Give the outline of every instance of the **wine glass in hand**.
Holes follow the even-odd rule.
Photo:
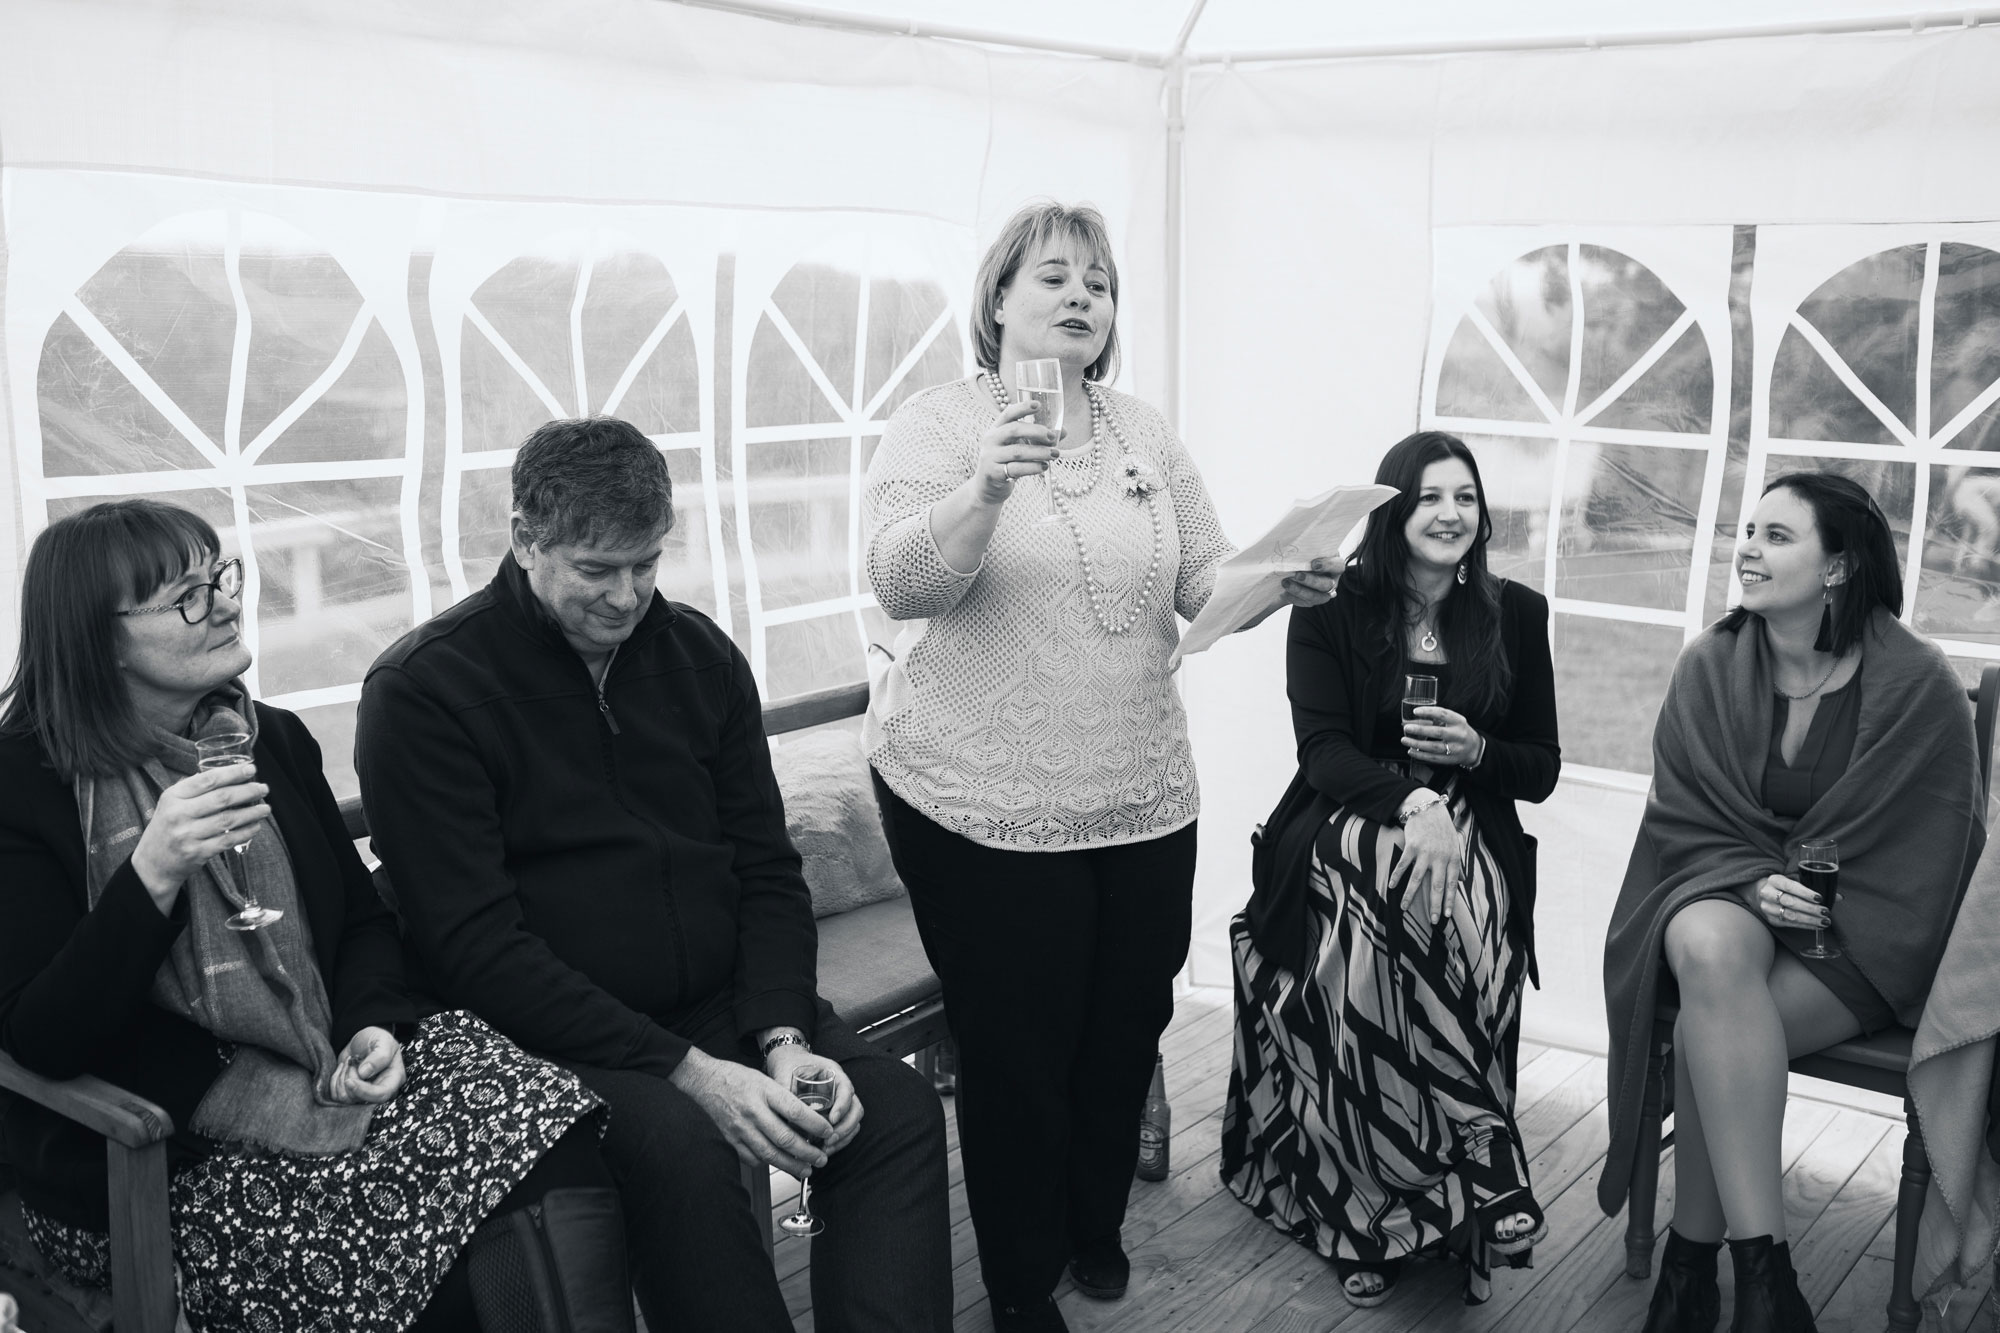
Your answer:
[[[791,1091],[809,1109],[824,1118],[829,1117],[836,1093],[837,1083],[830,1073],[813,1066],[805,1066],[794,1072]],[[798,1236],[814,1236],[824,1231],[824,1223],[810,1212],[810,1178],[809,1174],[800,1176],[800,1197],[798,1210],[780,1221],[780,1226],[788,1234]]]
[[[1803,842],[1800,849],[1799,882],[1817,896],[1821,908],[1830,916],[1837,890],[1839,859],[1837,844],[1834,839],[1820,839]],[[1843,956],[1840,947],[1827,943],[1822,927],[1814,926],[1814,944],[1801,952],[1803,957],[1813,959],[1831,959]]]
[[[1064,413],[1064,393],[1061,361],[1051,358],[1021,360],[1015,364],[1016,401],[1032,401],[1035,406],[1034,422],[1050,431],[1055,440],[1060,438]],[[1042,476],[1046,494],[1046,507],[1041,522],[1060,521],[1055,492],[1055,461],[1051,460]]]
[[[251,837],[247,832],[242,841],[233,845],[231,866],[244,898],[243,908],[224,920],[226,926],[237,931],[253,931],[282,919],[283,911],[262,906],[257,901],[247,873],[247,850]],[[198,768],[204,770],[252,764],[251,737],[245,733],[222,733],[197,739]]]

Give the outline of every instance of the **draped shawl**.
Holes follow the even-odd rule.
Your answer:
[[[1607,936],[1604,969],[1610,1040],[1608,1067],[1611,1142],[1598,1192],[1603,1211],[1618,1212],[1628,1191],[1667,923],[1683,906],[1794,868],[1800,841],[1831,836],[1840,843],[1840,904],[1833,910],[1837,940],[1906,1026],[1917,1027],[1960,896],[1985,844],[1972,723],[1964,689],[1940,649],[1878,609],[1862,636],[1864,667],[1859,728],[1847,772],[1794,824],[1763,809],[1762,787],[1774,712],[1773,664],[1760,621],[1751,616],[1739,632],[1713,625],[1686,647],[1677,663],[1655,728],[1653,783]],[[1778,931],[1780,942],[1796,951],[1810,932]]]
[[[235,1052],[192,1115],[190,1128],[214,1140],[250,1143],[283,1153],[322,1156],[361,1147],[371,1122],[371,1104],[336,1102],[329,1093],[339,1060],[330,1043],[331,1005],[317,965],[290,863],[275,821],[269,823],[253,838],[242,861],[251,885],[240,885],[231,856],[217,857],[196,870],[182,888],[189,924],[174,941],[150,991],[151,1002],[236,1045]],[[129,859],[164,790],[198,769],[195,740],[155,728],[155,755],[138,768],[106,777],[78,776],[75,786],[87,857],[87,901],[94,908],[112,874]],[[257,732],[256,712],[238,681],[204,699],[191,731],[192,736]],[[231,931],[224,922],[249,896],[284,913],[275,924],[253,931]]]

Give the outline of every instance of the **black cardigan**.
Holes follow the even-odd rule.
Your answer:
[[[588,668],[537,603],[523,572],[509,554],[488,586],[399,640],[369,670],[359,712],[355,754],[373,842],[394,885],[413,979],[452,1006],[468,1009],[531,1052],[584,1065],[670,1075],[692,1044],[743,1056],[747,1034],[781,1024],[815,1032],[817,931],[800,860],[790,841],[763,731],[759,696],[746,659],[709,618],[657,596],[612,661],[600,696]]]
[[[128,862],[112,874],[95,909],[87,910],[84,842],[72,786],[58,776],[37,739],[26,735],[0,738],[0,1037],[0,1047],[31,1071],[57,1079],[92,1073],[157,1103],[174,1119],[171,1162],[202,1156],[214,1146],[185,1127],[222,1066],[218,1042],[206,1030],[149,1002],[150,985],[188,919],[185,892],[169,916],[160,913]],[[337,1051],[362,1027],[394,1028],[415,1018],[404,988],[395,920],[381,903],[344,827],[314,740],[296,715],[259,703],[255,762],[288,851],[332,1008],[331,1040]],[[105,1151],[100,1136],[18,1097],[9,1101],[5,1121],[6,1155],[18,1173],[23,1200],[58,1220],[103,1231],[108,1225]]]
[[[1309,862],[1316,833],[1336,808],[1344,806],[1380,823],[1393,823],[1403,801],[1422,785],[1384,768],[1383,761],[1408,759],[1403,749],[1379,755],[1371,750],[1378,708],[1388,693],[1368,639],[1365,609],[1356,597],[1337,597],[1327,604],[1293,610],[1288,635],[1287,679],[1301,768],[1261,836],[1253,866],[1255,889],[1247,913],[1258,951],[1298,969],[1303,966],[1305,895]],[[1512,902],[1512,924],[1538,984],[1531,923],[1535,893],[1535,840],[1522,830],[1514,801],[1542,801],[1554,790],[1561,763],[1546,598],[1516,582],[1504,582],[1501,594],[1501,644],[1515,675],[1504,708],[1471,714],[1467,719],[1488,741],[1480,767],[1463,774],[1463,791],[1508,886]]]

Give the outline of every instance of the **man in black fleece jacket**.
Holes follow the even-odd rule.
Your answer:
[[[355,756],[374,846],[394,884],[412,970],[448,1006],[469,1009],[525,1048],[571,1067],[612,1107],[604,1154],[620,1184],[641,1307],[655,1330],[790,1330],[792,1326],[739,1176],[739,1159],[814,1177],[814,1209],[827,1223],[814,1245],[811,1286],[819,1329],[949,1330],[951,1291],[943,1120],[935,1094],[915,1071],[874,1051],[816,995],[816,932],[809,893],[788,836],[748,662],[712,620],[653,591],[671,511],[671,485],[659,450],[625,421],[551,421],[527,438],[513,465],[512,547],[489,586],[400,639],[371,666],[360,704]],[[793,1074],[810,1067],[836,1077],[835,1103],[823,1118],[791,1095]]]

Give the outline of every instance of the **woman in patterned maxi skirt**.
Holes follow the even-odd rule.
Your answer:
[[[1253,872],[1257,892],[1232,929],[1238,1031],[1221,1154],[1224,1183],[1255,1212],[1334,1262],[1350,1302],[1372,1306],[1386,1298],[1405,1256],[1449,1252],[1465,1261],[1467,1301],[1485,1299],[1491,1255],[1521,1262],[1546,1230],[1512,1112],[1521,983],[1533,974],[1534,843],[1521,828],[1514,802],[1547,797],[1560,765],[1544,597],[1486,572],[1489,523],[1475,461],[1460,440],[1433,431],[1406,438],[1386,456],[1376,478],[1401,493],[1373,515],[1334,604],[1293,613],[1287,675],[1302,766],[1259,840]],[[1407,675],[1434,676],[1440,705],[1418,708],[1407,725],[1398,707]]]

